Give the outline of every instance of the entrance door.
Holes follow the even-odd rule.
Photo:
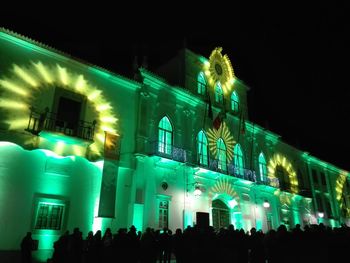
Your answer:
[[[222,227],[228,227],[230,223],[230,214],[229,209],[221,200],[217,199],[212,202],[212,211],[213,227],[217,230],[221,228]]]

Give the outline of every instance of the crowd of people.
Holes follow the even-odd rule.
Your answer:
[[[284,262],[338,262],[345,257],[350,249],[350,228],[345,225],[335,228],[327,227],[321,223],[317,225],[307,225],[302,229],[298,224],[292,229],[288,231],[285,225],[280,225],[277,230],[269,230],[266,234],[254,228],[247,232],[242,229],[235,229],[233,225],[215,231],[213,227],[200,228],[196,226],[188,227],[184,230],[176,229],[175,233],[168,229],[156,230],[148,228],[142,233],[133,226],[128,229],[124,228],[113,234],[109,227],[103,234],[100,230],[95,233],[90,231],[85,239],[79,228],[75,228],[71,234],[67,230],[54,244],[54,251],[52,257],[48,262],[61,263],[130,262],[170,262],[171,259],[177,262],[261,262],[265,263]]]

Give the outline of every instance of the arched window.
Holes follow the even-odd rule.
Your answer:
[[[234,91],[233,90],[231,97],[231,107],[232,111],[236,113],[239,112],[239,98],[236,92]]]
[[[260,179],[262,182],[266,180],[267,174],[267,170],[266,161],[263,153],[261,152],[258,159],[259,165]]]
[[[222,105],[223,101],[223,92],[220,82],[217,82],[215,86],[215,100],[217,103],[221,103]]]
[[[223,170],[221,171],[226,171],[226,147],[224,141],[223,142],[222,138],[219,138],[216,143],[217,151],[217,155],[216,157],[218,161],[218,169]]]
[[[204,95],[206,94],[207,84],[205,77],[203,72],[201,72],[198,74],[197,81],[197,90],[198,94]]]
[[[200,131],[197,136],[197,147],[198,159],[200,164],[206,166],[208,166],[208,143],[207,138],[204,132],[202,131]]]
[[[168,118],[165,115],[160,121],[158,127],[159,131],[158,142],[158,151],[162,153],[169,154],[173,153],[172,152],[172,139],[173,129],[171,124]]]
[[[237,170],[238,174],[242,176],[244,175],[244,169],[243,154],[241,148],[239,144],[236,144],[234,148],[234,166]]]

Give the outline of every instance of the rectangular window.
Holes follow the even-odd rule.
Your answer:
[[[239,103],[237,101],[231,100],[231,106],[232,110],[234,113],[238,113],[239,111]]]
[[[298,169],[297,176],[299,187],[301,189],[305,189],[304,177],[300,169]]]
[[[328,198],[325,198],[325,205],[326,211],[325,211],[328,217],[332,217],[333,216],[330,202]]]
[[[324,209],[322,204],[322,200],[320,194],[316,194],[316,200],[318,212],[324,212]]]
[[[35,229],[61,230],[59,229],[61,229],[64,210],[65,206],[61,204],[49,203],[43,202],[39,202],[38,206],[36,219],[35,222]]]
[[[159,228],[168,228],[168,206],[169,202],[165,200],[159,202]]]
[[[199,142],[198,146],[199,162],[201,165],[208,166],[208,161],[207,148],[206,144],[202,143],[204,142]]]
[[[206,84],[199,81],[198,81],[197,85],[198,89],[198,93],[202,95],[205,95],[206,91]]]
[[[170,155],[172,154],[172,133],[168,131],[160,129],[159,131],[158,144],[158,151],[165,154]]]

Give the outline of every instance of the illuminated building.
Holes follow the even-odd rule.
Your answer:
[[[85,238],[88,231],[111,227],[113,232],[133,224],[141,231],[149,226],[157,229],[167,227],[173,230],[191,225],[208,223],[217,229],[232,224],[237,228],[248,230],[252,227],[266,231],[284,224],[288,227],[322,222],[335,227],[350,220],[349,173],[283,142],[279,136],[249,121],[247,95],[248,87],[235,76],[231,63],[221,48],[217,48],[206,58],[185,49],[154,73],[140,67],[138,77],[133,80],[73,58],[68,55],[17,34],[0,29],[0,190],[1,232],[0,247],[2,251],[17,249],[21,239],[27,231],[33,231],[33,238],[39,239],[39,250],[52,249],[53,242],[65,231],[79,226]]]

